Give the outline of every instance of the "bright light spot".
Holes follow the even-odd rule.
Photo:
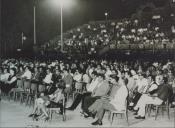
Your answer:
[[[22,51],[20,50],[22,49],[17,49],[18,52]]]
[[[106,12],[105,15],[106,16],[109,14]]]
[[[74,2],[72,1],[74,0],[50,0],[51,4],[52,4],[57,7],[63,5],[61,6],[67,7],[68,6],[72,6]]]

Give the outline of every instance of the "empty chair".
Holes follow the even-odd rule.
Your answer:
[[[38,91],[37,92],[38,88],[38,84],[35,82],[33,82],[31,83],[30,92],[27,97],[28,99],[27,100],[27,104],[31,105],[32,101],[34,104],[34,102],[37,97]]]
[[[29,80],[23,79],[24,83],[23,90],[24,91],[20,92],[20,101],[22,104],[25,100],[26,106],[27,104],[28,94],[30,93],[31,81],[32,80]]]

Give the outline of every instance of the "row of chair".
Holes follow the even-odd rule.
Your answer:
[[[36,83],[29,80],[22,79],[18,79],[17,82],[17,88],[15,88],[10,92],[8,96],[10,101],[11,95],[11,93],[13,93],[13,97],[14,101],[18,101],[19,100],[21,104],[24,103],[27,105],[31,106],[33,102],[33,105],[35,100],[38,96],[38,95],[46,89],[45,86],[46,85]],[[162,112],[162,115],[164,115],[164,111],[166,110],[168,115],[169,120],[170,119],[169,106],[169,102],[167,101],[160,105],[156,105],[148,104],[146,107],[146,114],[147,112],[149,117],[151,113],[154,109],[155,113],[155,121],[157,118],[158,114],[161,108]],[[109,119],[112,126],[114,115],[117,114],[124,114],[128,125],[129,125],[128,116],[128,110],[127,105],[128,105],[127,101],[128,101],[126,98],[126,107],[124,110],[120,111],[111,111],[109,115]],[[68,100],[68,94],[65,94],[65,97],[62,102],[63,104],[64,109],[63,110],[63,121],[67,120],[66,119],[65,110],[66,104],[66,100]],[[82,93],[84,90],[83,86],[78,89],[75,89],[72,94],[73,100],[75,99],[77,93]],[[48,111],[50,118],[51,119],[52,119],[52,115],[54,111],[58,111],[60,109],[58,108],[49,108]]]
[[[17,87],[12,89],[9,93],[8,96],[9,101],[11,99],[13,99],[15,101],[19,101],[21,105],[22,104],[25,103],[25,105],[31,107],[33,104],[34,106],[35,99],[39,97],[40,93],[44,92],[46,88],[44,84],[40,84],[36,82],[30,81],[32,80],[18,79],[17,82]],[[65,96],[62,101],[63,105],[63,112],[62,117],[64,122],[66,119],[65,110],[66,100]],[[54,111],[58,111],[61,109],[59,108],[48,108],[47,110],[49,114],[50,118],[50,120],[52,119],[52,115]]]

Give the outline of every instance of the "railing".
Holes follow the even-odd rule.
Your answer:
[[[154,43],[156,44],[124,44],[110,45],[111,50],[112,49],[128,50],[132,49],[130,50],[134,49],[135,50],[139,49],[137,50],[141,49],[140,50],[144,49],[147,50],[151,50],[156,49],[154,50],[158,49],[156,50],[167,49],[175,49],[175,43],[170,43],[162,44],[158,44]]]

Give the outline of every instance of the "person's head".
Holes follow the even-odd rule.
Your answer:
[[[15,68],[11,68],[10,71],[10,75],[12,76],[16,75],[16,69]]]
[[[68,75],[69,70],[65,68],[63,70],[63,74],[66,75]]]
[[[99,63],[97,66],[97,69],[101,69],[101,65]]]
[[[149,70],[146,70],[146,76],[150,76],[150,74],[151,74]]]
[[[31,67],[27,66],[25,67],[25,71],[27,71],[31,69],[29,68]]]
[[[117,83],[119,79],[120,78],[116,75],[110,75],[109,79],[109,83],[113,84],[114,85],[119,85]]]
[[[112,69],[111,72],[111,74],[115,74],[118,75],[118,71],[114,69]]]
[[[158,85],[159,85],[163,84],[164,80],[163,76],[158,77],[157,75],[155,80]]]
[[[60,74],[60,70],[58,69],[56,69],[55,72],[56,75],[59,75]]]
[[[111,69],[109,65],[106,65],[106,70],[111,70]]]
[[[79,68],[77,68],[76,71],[76,73],[81,74],[82,72],[83,71]]]
[[[66,86],[64,81],[62,80],[61,79],[58,85],[56,85],[57,87],[58,88],[62,90],[64,90]]]
[[[126,71],[125,74],[125,78],[130,78],[132,75],[130,71]]]
[[[23,72],[24,71],[24,67],[23,66],[19,66],[19,68],[18,68],[20,72]]]
[[[156,75],[162,75],[163,71],[159,69],[158,69],[156,73],[158,74]]]
[[[146,77],[146,74],[144,72],[140,72],[138,75],[140,80],[141,80]]]
[[[136,75],[136,74],[135,70],[132,70],[130,71],[132,76]]]
[[[155,82],[155,76],[151,75],[149,75],[148,77],[147,75],[148,84],[151,84],[154,80]]]
[[[125,71],[123,69],[121,72],[121,78],[123,79],[125,76]]]
[[[169,70],[168,73],[169,76],[172,76],[173,75],[173,71],[171,70]]]
[[[47,68],[46,73],[49,74],[51,73],[51,69],[49,68]]]
[[[40,65],[39,70],[39,72],[43,72],[43,69]]]
[[[103,66],[100,71],[103,75],[104,74],[106,73],[106,70]]]
[[[8,73],[8,68],[4,68],[4,74]]]
[[[91,76],[94,80],[97,76],[97,73],[98,72],[94,71],[91,73]]]
[[[168,82],[168,78],[167,77],[163,77],[162,82],[162,84],[167,84]]]
[[[35,73],[38,72],[38,68],[36,67],[34,67],[34,71]]]
[[[98,81],[101,82],[105,79],[105,78],[104,74],[98,74]]]

